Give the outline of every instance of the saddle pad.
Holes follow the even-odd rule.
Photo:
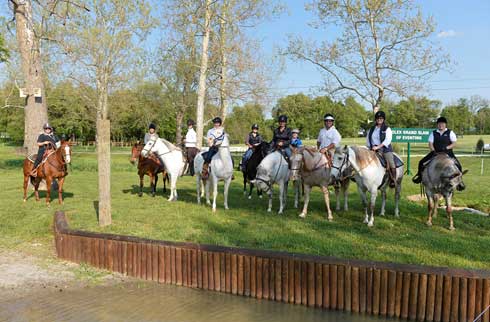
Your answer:
[[[398,168],[404,165],[404,162],[395,154],[393,154],[394,157],[395,167]],[[382,166],[386,168],[386,161],[382,154],[378,153],[376,153],[377,156],[382,165]]]

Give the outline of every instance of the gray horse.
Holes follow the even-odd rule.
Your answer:
[[[437,208],[440,197],[443,196],[446,204],[446,212],[449,219],[449,230],[455,230],[452,215],[452,207],[451,205],[453,193],[457,186],[463,184],[462,177],[468,170],[461,172],[456,165],[455,159],[450,158],[446,153],[441,153],[436,155],[422,173],[422,181],[428,201],[428,218],[427,225],[432,227],[432,217],[437,215]]]

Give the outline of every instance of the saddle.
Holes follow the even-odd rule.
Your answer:
[[[398,168],[404,165],[404,162],[395,154],[393,154],[395,165],[396,168]],[[386,168],[387,167],[387,163],[385,158],[384,157],[381,153],[376,153],[377,156],[382,166]]]

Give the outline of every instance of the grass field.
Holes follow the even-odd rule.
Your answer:
[[[110,227],[100,228],[97,224],[95,208],[97,197],[97,179],[95,154],[89,149],[75,149],[71,171],[65,182],[65,204],[61,206],[54,202],[49,210],[43,201],[36,203],[32,194],[27,203],[22,203],[22,156],[16,154],[14,147],[0,146],[0,183],[2,187],[0,219],[0,247],[14,247],[25,248],[35,242],[50,243],[52,238],[52,218],[55,210],[64,210],[68,216],[70,225],[74,228],[159,239],[268,249],[342,257],[444,266],[472,268],[490,268],[490,254],[487,250],[490,243],[490,218],[461,212],[455,212],[456,231],[449,232],[447,219],[441,209],[432,228],[426,227],[426,205],[409,202],[405,196],[419,193],[419,186],[412,184],[409,177],[405,178],[402,191],[403,199],[400,206],[401,216],[398,220],[392,216],[392,195],[390,191],[386,217],[375,218],[375,227],[369,228],[362,223],[363,215],[355,185],[351,185],[350,212],[334,212],[334,222],[325,221],[323,200],[318,188],[314,189],[310,206],[309,216],[304,220],[298,218],[299,211],[292,208],[292,194],[291,190],[285,215],[270,214],[266,212],[266,199],[261,200],[256,197],[250,201],[242,195],[241,173],[235,173],[237,179],[232,183],[229,200],[230,210],[225,212],[222,205],[222,192],[218,199],[218,212],[214,215],[209,207],[196,205],[195,179],[187,176],[178,181],[179,201],[171,203],[164,198],[160,184],[157,196],[153,199],[149,194],[150,188],[146,187],[143,197],[138,197],[138,178],[135,167],[129,163],[129,149],[119,149],[112,156],[112,195],[113,223]],[[461,157],[462,165],[471,171],[465,178],[467,190],[455,194],[454,201],[455,205],[470,206],[486,212],[490,211],[490,159],[484,159],[484,174],[480,175],[482,159],[473,157]],[[461,150],[469,151],[479,137],[467,137],[460,141]],[[343,141],[347,144],[364,142],[362,138]],[[417,158],[413,158],[411,170],[415,170]],[[274,210],[278,209],[278,200],[274,198]]]

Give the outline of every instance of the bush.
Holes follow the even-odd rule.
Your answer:
[[[484,147],[484,142],[482,138],[481,138],[477,141],[476,148],[476,152],[478,153],[482,153],[482,151]]]

